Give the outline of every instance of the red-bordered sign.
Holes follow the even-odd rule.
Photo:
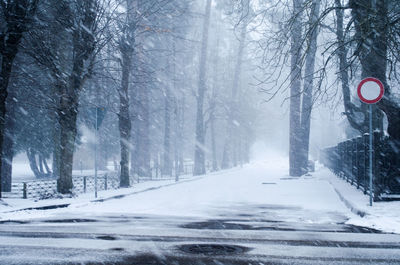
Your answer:
[[[364,79],[360,82],[358,86],[357,91],[358,96],[362,102],[369,104],[373,104],[379,102],[382,98],[384,94],[384,86],[382,82],[379,79],[371,77],[369,77]]]

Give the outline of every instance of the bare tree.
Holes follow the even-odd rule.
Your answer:
[[[121,36],[118,42],[118,47],[121,54],[121,58],[120,62],[122,70],[121,87],[118,91],[120,101],[118,119],[119,117],[120,145],[121,150],[120,171],[120,187],[130,187],[129,174],[129,156],[130,152],[131,122],[129,107],[129,90],[130,78],[132,70],[132,62],[135,43],[135,35],[137,19],[135,17],[137,9],[137,1],[132,1],[126,0],[126,6],[127,12],[125,21],[123,27]]]
[[[375,77],[382,81],[385,87],[385,96],[376,106],[386,114],[388,121],[388,133],[396,144],[400,142],[400,107],[396,99],[393,95],[387,79],[387,72],[390,53],[396,52],[396,48],[399,42],[394,32],[394,37],[391,33],[396,27],[397,16],[392,17],[389,11],[389,4],[392,5],[394,13],[398,12],[398,7],[395,2],[389,1],[381,1],[363,0],[359,1],[349,0],[349,6],[352,11],[352,15],[354,23],[356,37],[354,40],[356,44],[355,54],[359,60],[361,65],[361,77]],[[381,124],[381,117],[373,119]],[[379,124],[374,126],[376,128],[382,127]],[[381,115],[376,108],[377,115]],[[398,54],[394,54],[395,59]]]
[[[290,119],[289,123],[290,127],[289,138],[289,176],[299,176],[302,174],[300,152],[299,154],[301,137],[300,135],[301,129],[301,87],[301,57],[302,43],[298,40],[302,40],[301,14],[302,16],[302,0],[293,0],[293,5],[291,33],[291,39],[290,54],[291,58],[290,85]]]
[[[239,23],[240,27],[240,31],[238,39],[239,41],[239,45],[237,51],[232,87],[231,95],[228,113],[227,130],[227,137],[225,140],[222,163],[221,166],[223,168],[228,168],[232,166],[237,166],[240,155],[240,134],[241,126],[238,120],[239,119],[238,114],[240,112],[239,107],[239,97],[238,99],[240,84],[240,79],[242,71],[243,57],[245,46],[247,31],[247,27],[251,20],[251,12],[250,1],[246,0],[243,4],[243,9],[241,14],[241,18]]]
[[[70,193],[73,187],[72,178],[72,169],[74,149],[77,133],[77,118],[79,103],[79,95],[87,78],[89,77],[94,60],[96,48],[96,42],[94,35],[97,25],[97,20],[98,2],[95,0],[89,0],[82,2],[76,2],[69,6],[70,10],[74,15],[75,22],[72,28],[72,50],[74,55],[71,62],[72,66],[68,80],[59,87],[57,97],[59,101],[57,114],[60,127],[59,135],[60,137],[59,154],[60,160],[57,168],[59,171],[54,173],[59,176],[58,181],[58,191],[62,193]]]
[[[205,166],[205,140],[204,117],[204,99],[206,88],[206,64],[207,60],[208,40],[208,35],[209,29],[211,8],[211,4],[212,0],[207,0],[205,10],[205,15],[203,25],[203,30],[201,46],[201,50],[199,66],[199,70],[198,91],[196,95],[197,104],[196,127],[196,135],[194,163],[194,175],[201,175],[206,173]]]
[[[19,49],[20,43],[24,33],[29,29],[38,5],[38,0],[6,0],[0,2],[0,11],[4,17],[0,21],[1,30],[0,35],[0,61],[1,65],[0,74],[0,173],[2,166],[3,144],[5,134],[6,102],[8,95],[8,87],[14,61]],[[2,189],[3,179],[4,178],[0,177],[0,199]]]
[[[301,142],[300,140],[301,154],[301,167],[302,173],[306,173],[308,166],[309,147],[310,137],[310,131],[311,115],[313,107],[313,85],[315,68],[315,64],[317,48],[318,25],[318,21],[320,5],[320,0],[313,0],[311,6],[310,17],[309,19],[307,33],[308,35],[306,45],[307,43],[307,48],[305,52],[305,72],[302,97],[301,114]]]
[[[32,49],[28,52],[32,58],[49,72],[54,84],[52,94],[54,111],[52,112],[56,121],[54,129],[53,173],[58,179],[58,191],[62,193],[70,193],[73,187],[72,176],[73,157],[77,135],[77,120],[80,96],[86,81],[91,76],[97,53],[103,47],[103,29],[106,23],[104,8],[107,2],[98,0],[80,1],[43,2],[44,7],[39,17],[41,24],[36,30],[30,32],[29,39]]]

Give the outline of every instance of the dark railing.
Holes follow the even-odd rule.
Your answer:
[[[44,179],[21,182],[13,183],[11,192],[4,193],[5,197],[12,198],[21,198],[28,199],[26,198],[42,199],[53,198],[57,193],[57,180],[51,178],[49,179]],[[95,180],[94,176],[73,176],[73,193],[84,193],[94,191],[95,187]],[[98,185],[97,183],[98,190],[116,189],[119,188],[119,177],[117,172],[109,172],[98,176]]]
[[[57,180],[53,178],[41,179],[29,181],[12,183],[12,191],[3,193],[5,198],[25,198],[42,199],[53,198],[57,196]],[[99,190],[118,189],[120,184],[119,173],[117,171],[99,174],[97,181],[97,189]],[[95,178],[92,174],[88,176],[73,176],[73,193],[77,194],[82,193],[91,192],[95,190]],[[144,178],[131,173],[130,182],[131,183],[147,181],[168,180],[175,179],[175,173],[171,176],[165,176],[161,174],[161,168],[159,166],[151,168],[151,177]],[[193,163],[183,163],[182,171],[178,174],[182,176],[185,176],[193,174]],[[208,172],[211,168],[210,163],[205,164]]]
[[[320,161],[336,175],[346,180],[359,189],[363,190],[365,194],[369,193],[369,133],[340,143],[337,146],[326,148],[321,151]],[[383,135],[379,132],[374,132],[373,137],[373,183],[373,190],[374,200],[380,200],[380,199],[400,197],[400,161],[399,150],[389,137]]]

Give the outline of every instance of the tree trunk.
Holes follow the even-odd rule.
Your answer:
[[[389,35],[388,34],[389,21],[388,12],[388,1],[382,1],[360,0],[359,1],[351,0],[349,3],[350,8],[352,8],[352,15],[355,22],[356,33],[359,39],[358,48],[359,50],[358,55],[361,63],[362,71],[362,78],[369,77],[374,77],[380,80],[384,84],[385,90],[385,94],[382,100],[375,105],[373,110],[375,114],[374,121],[374,128],[380,128],[382,120],[381,114],[378,110],[382,110],[386,114],[388,121],[388,133],[393,143],[400,147],[400,107],[392,93],[386,78]],[[373,11],[373,15],[369,14]]]
[[[151,159],[151,155],[150,148],[151,148],[150,141],[150,110],[149,112],[150,104],[150,92],[149,88],[143,83],[139,88],[138,128],[137,127],[138,136],[137,134],[138,140],[136,145],[137,151],[136,156],[138,167],[138,175],[147,178],[151,178],[151,167],[150,163]]]
[[[175,94],[173,102],[174,108],[174,141],[174,169],[175,181],[179,181],[180,170],[179,169],[179,151],[180,153],[182,147],[178,146],[179,139],[178,139],[180,131],[180,116],[179,111],[178,96],[176,95]],[[173,56],[173,65],[172,69],[173,69],[172,75],[173,79],[173,88],[175,93],[177,93],[177,87],[176,82],[177,78],[176,69],[176,43],[174,39],[172,40]],[[177,29],[173,28],[173,32]]]
[[[337,53],[339,61],[339,76],[342,83],[342,90],[345,113],[348,121],[351,127],[360,132],[361,134],[368,133],[369,129],[368,128],[368,109],[366,105],[362,104],[360,108],[351,102],[349,83],[349,78],[348,69],[349,65],[347,61],[347,52],[346,43],[344,38],[344,34],[343,21],[344,11],[340,0],[335,0],[337,21],[336,34],[338,42],[338,51]],[[374,127],[379,129],[383,127],[383,117],[381,113],[375,111],[374,123]],[[363,39],[361,29],[360,31],[359,21],[356,20],[355,23],[356,31],[355,38],[359,40]],[[362,121],[358,121],[357,119],[361,114],[363,117]]]
[[[118,114],[119,120],[120,144],[120,154],[121,158],[120,163],[120,187],[130,187],[129,174],[129,157],[130,147],[129,147],[131,132],[131,122],[129,110],[129,82],[131,67],[131,57],[132,55],[130,49],[126,50],[122,49],[122,73],[121,88],[119,91],[120,103],[119,116]]]
[[[12,98],[11,94],[7,103],[7,108],[8,110],[6,114],[5,129],[4,140],[3,144],[2,163],[1,173],[2,179],[2,185],[0,185],[5,192],[11,192],[12,180],[12,163],[14,155],[14,141],[15,134],[14,130],[15,122],[14,112],[15,105]]]
[[[49,113],[54,117],[52,117],[54,121],[54,125],[52,129],[53,140],[53,144],[52,149],[53,147],[52,158],[52,164],[53,178],[58,179],[59,179],[60,175],[60,165],[61,161],[60,152],[60,141],[61,137],[60,128],[60,118],[58,115],[60,111],[59,110]],[[57,107],[58,108],[61,100],[60,96],[62,89],[62,85],[59,83],[54,86],[53,93],[53,97]]]
[[[0,156],[1,154],[0,161],[0,172],[2,172],[3,162],[4,139],[5,135],[6,108],[6,102],[8,95],[8,91],[7,91],[10,75],[11,75],[12,65],[17,52],[19,40],[15,47],[15,51],[13,50],[8,53],[10,54],[3,54],[1,60],[0,86]],[[0,175],[0,199],[1,197],[1,192],[3,189],[3,182],[5,185],[4,175]]]
[[[349,123],[351,127],[357,130],[362,134],[368,132],[368,117],[365,109],[359,108],[351,102],[350,90],[349,85],[349,78],[348,69],[349,65],[347,60],[347,56],[348,50],[345,45],[344,32],[343,20],[344,14],[340,0],[335,0],[336,10],[335,9],[337,20],[336,26],[337,24],[336,32],[338,44],[338,51],[337,53],[339,61],[339,75],[342,85],[342,91],[344,103],[345,114]],[[362,122],[358,122],[354,114],[358,112],[363,114],[364,118]]]
[[[141,141],[140,130],[141,123],[140,122],[141,116],[140,112],[141,104],[139,92],[139,86],[137,86],[129,92],[131,96],[130,101],[133,104],[130,104],[132,129],[131,127],[131,137],[130,137],[132,145],[131,147],[130,166],[130,171],[131,175],[138,179],[141,175],[139,173],[139,166],[140,168],[139,160],[141,156],[141,151],[139,146]],[[137,64],[138,60],[134,60],[137,62],[133,64],[134,70],[132,71],[138,73],[138,69]],[[137,80],[137,84],[141,81]]]
[[[34,150],[30,149],[29,148],[26,152],[26,154],[28,158],[30,167],[35,176],[35,177],[39,179],[44,177],[44,176],[40,171],[38,167],[36,157],[36,153]]]
[[[57,186],[57,191],[63,194],[72,193],[73,185],[72,177],[73,163],[73,158],[77,133],[77,121],[79,96],[83,83],[82,75],[84,60],[82,57],[75,57],[73,63],[72,71],[70,75],[71,79],[69,83],[61,87],[63,88],[60,97],[60,102],[57,115],[59,120],[59,143],[57,155],[59,155],[57,168],[59,175]],[[78,33],[74,37],[74,49],[80,50],[82,48],[79,43],[82,40],[78,39]]]
[[[174,165],[175,181],[178,181],[179,179],[180,172],[179,167],[179,156],[180,146],[178,146],[179,138],[178,140],[179,135],[180,125],[180,119],[179,110],[178,101],[175,97],[174,104],[174,112],[175,120],[174,118],[175,123],[174,136]]]
[[[200,57],[199,68],[199,75],[197,99],[196,133],[195,152],[194,161],[194,170],[193,175],[201,175],[206,173],[205,168],[205,140],[204,117],[204,113],[203,109],[204,105],[204,99],[206,88],[206,65],[207,61],[208,39],[209,26],[210,22],[211,4],[212,0],[207,0],[206,5],[205,12],[205,16],[203,26],[202,44]]]
[[[313,83],[315,67],[315,60],[317,48],[318,25],[318,21],[320,5],[320,0],[313,0],[311,8],[311,15],[309,23],[309,30],[308,34],[309,38],[307,42],[308,46],[306,53],[304,85],[302,100],[301,123],[301,143],[300,141],[302,159],[301,160],[301,169],[303,174],[308,173],[309,140],[310,142],[310,128],[311,116],[313,104]]]
[[[339,72],[338,74],[341,81],[343,98],[344,104],[345,114],[349,123],[351,127],[357,130],[362,134],[368,132],[368,119],[365,111],[361,114],[365,116],[362,122],[358,122],[355,117],[355,112],[362,112],[362,110],[352,103],[350,94],[348,69],[349,65],[347,60],[347,56],[348,50],[345,43],[344,34],[344,27],[343,23],[344,11],[342,8],[341,0],[335,0],[336,10],[335,9],[337,21],[336,26],[336,33],[338,45],[337,51],[337,55],[339,60]]]
[[[185,97],[183,94],[182,97],[180,101],[179,102],[179,130],[178,134],[179,154],[178,152],[179,160],[179,172],[182,173],[184,172],[184,153],[185,147],[184,132],[185,112]]]
[[[46,158],[44,158],[43,161],[44,166],[46,170],[46,174],[50,176],[51,176],[52,173],[47,163]]]
[[[164,139],[163,152],[163,156],[162,175],[171,176],[172,176],[172,170],[171,149],[171,98],[170,93],[171,93],[169,88],[168,87],[166,93],[165,97],[164,122]]]
[[[38,156],[39,162],[39,171],[42,175],[46,174],[44,173],[43,162],[43,157],[39,152]]]
[[[59,129],[59,142],[58,151],[56,151],[56,166],[59,176],[57,183],[57,191],[63,194],[71,193],[73,188],[72,174],[73,166],[73,159],[75,143],[77,134],[77,118],[80,94],[84,83],[87,77],[86,72],[90,72],[90,61],[94,52],[95,46],[95,41],[93,36],[89,31],[93,29],[96,22],[96,17],[95,4],[94,0],[90,0],[82,2],[81,17],[79,17],[80,24],[74,27],[72,34],[72,44],[73,48],[72,67],[71,72],[66,81],[61,83],[59,93],[56,97],[59,101],[57,114]],[[63,77],[55,75],[55,78],[61,79]]]
[[[77,127],[76,123],[77,119],[77,112],[78,108],[77,97],[78,90],[70,96],[66,96],[62,97],[61,102],[61,107],[58,113],[59,120],[60,124],[60,132],[59,161],[59,176],[57,184],[58,184],[58,192],[64,194],[71,193],[73,188],[72,174],[73,166],[73,158],[75,143],[77,132]]]
[[[219,55],[218,52],[219,44],[219,40],[218,38],[216,47],[217,53],[213,55],[215,56],[214,67],[213,89],[210,101],[210,132],[211,144],[212,166],[212,171],[217,171],[218,165],[217,161],[216,138],[215,122],[216,120],[216,107],[217,101],[216,103],[217,94],[218,70],[218,59]]]
[[[237,166],[239,157],[238,138],[240,135],[241,126],[238,121],[238,112],[239,104],[238,102],[239,86],[242,66],[243,56],[247,32],[247,27],[249,22],[249,18],[247,16],[242,23],[241,28],[239,42],[238,52],[237,54],[234,72],[234,78],[232,86],[231,101],[229,107],[228,119],[227,126],[227,137],[225,141],[223,160],[221,167],[225,169],[230,167],[232,163],[234,167]]]
[[[212,171],[217,171],[218,169],[217,155],[216,144],[216,140],[215,121],[215,117],[212,117],[210,123],[211,144],[212,158]]]
[[[12,180],[12,165],[14,154],[13,142],[8,139],[4,141],[2,159],[2,169],[1,167],[2,173],[1,171],[2,177],[2,183],[1,187],[3,190],[1,191],[10,192],[11,192]]]
[[[6,102],[8,95],[8,87],[14,61],[15,58],[18,52],[19,46],[24,32],[28,29],[28,25],[34,14],[38,5],[38,1],[29,1],[15,0],[7,3],[3,3],[6,7],[3,11],[4,18],[3,25],[2,25],[6,32],[0,32],[0,59],[1,63],[0,76],[0,172],[3,172],[2,169],[5,131],[6,113]],[[3,180],[3,176],[0,174],[0,199],[1,195]]]
[[[301,168],[300,151],[301,127],[300,121],[301,117],[300,109],[301,103],[301,40],[302,35],[301,22],[301,18],[302,0],[293,0],[293,23],[291,27],[291,46],[290,50],[291,58],[290,87],[290,102],[289,133],[289,176],[301,176],[302,172]]]
[[[54,126],[59,128],[53,128],[53,135],[54,141],[52,159],[52,164],[53,178],[58,179],[60,176],[60,131],[58,123],[57,121],[57,124]]]

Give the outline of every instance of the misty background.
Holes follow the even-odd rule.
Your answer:
[[[186,173],[184,167],[190,166],[194,175],[242,165],[264,152],[287,156],[293,151],[305,149],[302,160],[318,160],[321,148],[334,145],[340,141],[360,134],[348,121],[353,112],[348,110],[343,102],[348,102],[357,111],[360,107],[355,88],[364,73],[354,52],[347,55],[353,64],[347,70],[340,69],[335,45],[341,41],[338,34],[338,18],[350,25],[345,39],[357,34],[357,27],[351,24],[351,10],[339,8],[343,1],[290,1],[210,0],[151,0],[147,1],[131,0],[64,0],[55,2],[48,0],[8,0],[1,7],[2,13],[7,15],[0,18],[2,44],[1,133],[3,137],[1,166],[2,190],[9,191],[14,178],[27,173],[27,164],[35,178],[58,178],[58,192],[69,193],[73,188],[72,175],[95,167],[102,171],[118,171],[121,188],[132,185],[131,177],[153,178],[154,174],[171,177]],[[291,119],[300,121],[300,116],[311,124],[304,128],[309,135],[296,136],[292,130],[294,126]],[[380,112],[376,126],[388,127],[387,116]],[[352,72],[347,84],[347,90],[343,90],[342,71]],[[347,50],[352,51],[360,47],[350,41]],[[341,13],[328,9],[336,4]],[[302,104],[302,114],[296,109],[295,104]],[[298,144],[307,138],[304,148]],[[341,91],[348,91],[345,97]]]

